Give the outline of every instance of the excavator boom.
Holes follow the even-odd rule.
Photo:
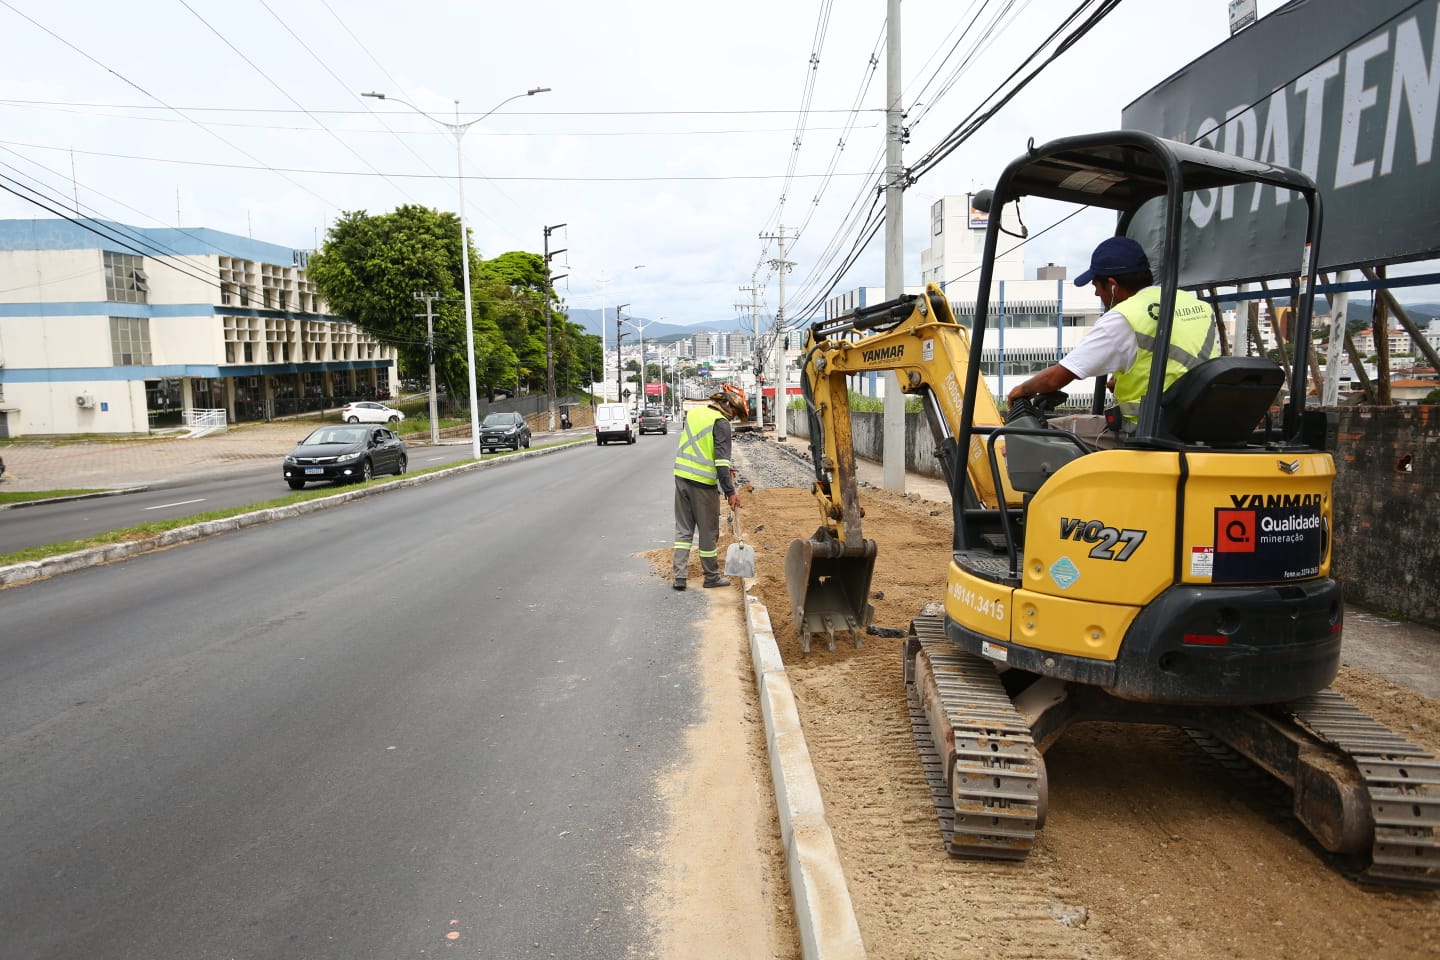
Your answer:
[[[810,420],[811,450],[816,476],[813,489],[820,509],[820,525],[813,538],[793,540],[786,554],[786,583],[806,651],[812,635],[824,634],[833,650],[837,633],[850,633],[857,644],[873,613],[867,598],[877,551],[875,543],[863,538],[848,394],[848,377],[872,371],[895,372],[903,392],[921,398],[947,478],[952,483],[957,461],[954,428],[959,423],[963,401],[962,386],[970,350],[968,333],[956,320],[946,297],[937,286],[931,284],[923,295],[910,295],[874,308],[814,325],[808,333],[802,364],[802,388]],[[982,503],[998,500],[995,477],[982,445],[977,438],[974,455],[966,458],[967,483]],[[989,425],[1001,423],[996,403],[982,383],[976,416]],[[1018,495],[1002,485],[1002,491],[1018,503]]]

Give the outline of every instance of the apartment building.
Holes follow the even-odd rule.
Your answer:
[[[396,351],[343,319],[331,316],[303,270],[310,252],[207,229],[134,227],[109,222],[56,220],[0,220],[0,436],[145,433],[153,428],[194,421],[196,411],[224,412],[226,422],[263,419],[340,404],[359,397],[387,396],[396,380]]]

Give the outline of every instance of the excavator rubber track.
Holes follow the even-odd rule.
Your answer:
[[[1369,865],[1356,876],[1358,881],[1377,885],[1440,888],[1440,761],[1372,718],[1335,691],[1328,689],[1285,705],[1289,715],[1299,726],[1347,755],[1363,779],[1369,797],[1374,836]]]
[[[972,859],[1025,859],[1045,818],[1047,798],[1044,764],[1025,717],[1014,706],[992,662],[956,647],[946,636],[943,616],[921,616],[913,619],[905,650],[904,669],[911,724],[947,850],[953,856]],[[1389,887],[1440,888],[1440,760],[1373,719],[1334,690],[1327,689],[1289,703],[1230,711],[1199,708],[1182,721],[1185,713],[1154,714],[1154,722],[1177,722],[1208,752],[1243,777],[1249,769],[1282,792],[1292,779],[1274,780],[1257,765],[1259,756],[1243,748],[1255,742],[1243,732],[1288,727],[1287,740],[1307,741],[1326,751],[1328,764],[1353,769],[1339,780],[1355,784],[1357,826],[1369,832],[1370,850],[1350,846],[1347,863],[1367,862],[1347,871],[1357,882]],[[1329,794],[1289,801],[1315,818],[1325,819],[1332,811],[1308,805],[1329,803]],[[1205,730],[1206,721],[1222,721],[1213,733]]]
[[[946,638],[943,617],[921,617],[913,619],[904,658],[906,688],[912,727],[948,853],[959,858],[1023,860],[1029,853],[1044,815],[1043,761],[1023,717],[1015,710],[992,663],[959,649]],[[923,658],[929,669],[918,663]]]

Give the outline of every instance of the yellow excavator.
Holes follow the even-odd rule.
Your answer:
[[[1334,416],[1305,409],[1307,358],[1320,231],[1320,198],[1312,180],[1299,172],[1130,131],[1066,137],[1028,150],[1005,169],[992,192],[974,322],[962,327],[939,286],[812,325],[801,361],[821,522],[814,535],[789,545],[785,572],[794,618],[807,652],[812,635],[862,634],[873,616],[869,590],[880,549],[863,535],[847,390],[849,376],[894,371],[903,392],[919,397],[953,498],[954,535],[942,607],[931,603],[909,626],[903,665],[912,721],[946,847],[959,858],[1024,859],[1046,818],[1048,790],[1043,753],[1072,723],[1094,721],[1177,724],[1225,763],[1242,756],[1289,787],[1295,815],[1340,867],[1367,884],[1440,887],[1440,762],[1327,688],[1340,664],[1344,597],[1331,572]],[[1202,363],[1165,388],[1165,364],[1156,363],[1136,420],[1112,448],[1099,448],[1049,422],[1056,402],[1016,404],[1004,416],[981,376],[992,277],[1004,205],[1031,195],[1116,211],[1118,235],[1148,217],[1167,253],[1181,250],[1183,205],[1194,191],[1262,183],[1302,200],[1307,214],[1292,338],[1297,348],[1286,396],[1286,371],[1266,357],[1220,356]],[[1167,356],[1179,270],[1159,269],[1160,320],[1154,355]],[[1104,379],[1096,382],[1096,413],[1104,400]]]

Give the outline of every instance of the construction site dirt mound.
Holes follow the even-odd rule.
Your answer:
[[[781,487],[744,492],[747,538],[758,554],[755,593],[766,606],[784,659],[868,954],[878,960],[1003,957],[1204,960],[1222,957],[1243,960],[1399,960],[1440,955],[1440,895],[1363,888],[1351,881],[1277,804],[1276,792],[1226,773],[1177,728],[1101,724],[1080,725],[1048,750],[1050,816],[1028,861],[1012,865],[951,860],[943,846],[910,728],[901,668],[902,638],[868,635],[860,649],[843,639],[832,652],[821,637],[804,653],[794,626],[782,572],[789,541],[810,535],[819,521],[813,496],[803,488]],[[867,488],[863,532],[880,545],[872,587],[876,626],[900,633],[925,602],[941,599],[950,553],[950,505]],[[1335,686],[1373,716],[1432,752],[1440,752],[1440,703],[1348,667]]]

